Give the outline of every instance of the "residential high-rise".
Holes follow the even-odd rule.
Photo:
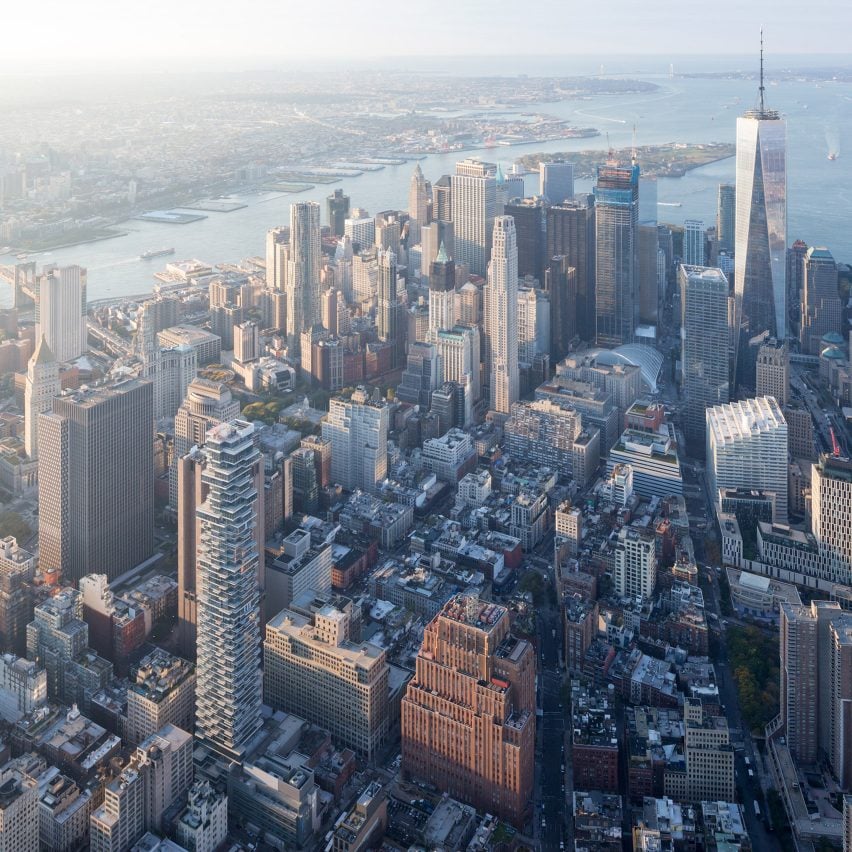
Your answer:
[[[336,236],[343,237],[345,229],[345,220],[349,217],[350,203],[350,197],[345,194],[343,190],[338,188],[333,191],[326,199],[327,219],[332,232]]]
[[[576,269],[568,265],[567,258],[563,255],[558,255],[549,259],[545,271],[544,286],[550,297],[550,319],[551,333],[550,360],[552,365],[560,362],[569,352],[572,342],[577,335],[578,307]]]
[[[494,218],[497,213],[497,187],[495,175],[496,167],[492,164],[471,159],[457,163],[455,174],[451,177],[452,208],[455,242],[454,258],[458,264],[466,264],[472,275],[485,277],[491,247]]]
[[[196,738],[225,755],[239,757],[261,726],[262,680],[260,665],[260,569],[256,532],[258,517],[255,467],[260,455],[255,445],[255,427],[250,423],[237,421],[216,425],[208,432],[205,443],[206,464],[200,477],[207,490],[205,501],[196,509],[201,531],[197,543],[197,647]]]
[[[488,269],[488,282],[485,288],[484,325],[485,362],[489,370],[489,404],[491,410],[509,415],[512,405],[519,397],[518,329],[518,295],[517,252],[514,221],[511,216],[500,216],[494,220],[492,254]]]
[[[706,432],[706,408],[729,402],[729,349],[727,345],[729,322],[728,314],[729,296],[729,283],[720,269],[681,265],[678,273],[681,297],[681,361],[683,394],[686,402],[684,429],[686,441],[700,452],[704,452]]]
[[[531,276],[543,286],[545,251],[545,212],[546,208],[541,199],[517,199],[505,205],[504,212],[514,218],[518,256],[518,277]]]
[[[178,507],[178,462],[195,446],[203,445],[207,431],[217,424],[238,417],[240,410],[239,401],[234,399],[226,385],[203,378],[196,378],[188,386],[186,396],[175,417],[174,433],[175,434],[169,485],[170,492],[170,506],[176,511]]]
[[[38,415],[48,411],[52,408],[52,399],[61,392],[58,365],[44,337],[41,338],[29,362],[26,376],[24,413],[25,419],[25,449],[28,456],[34,459],[38,454]]]
[[[296,352],[299,348],[301,336],[304,331],[321,322],[320,289],[321,260],[320,229],[320,207],[314,202],[297,202],[290,206],[290,247],[286,288],[287,298],[287,330],[289,346]]]
[[[558,162],[539,163],[539,194],[551,204],[562,204],[568,201],[572,201],[574,197],[574,164],[569,162]]]
[[[331,442],[331,473],[333,481],[348,490],[360,489],[372,493],[387,474],[387,437],[389,425],[389,409],[387,403],[372,401],[364,388],[357,388],[350,399],[334,398],[330,401],[329,412],[322,424],[322,438]]]
[[[827,248],[810,247],[807,252],[804,264],[803,289],[802,294],[800,336],[801,351],[807,354],[819,355],[823,347],[821,343],[822,337],[830,332],[840,332],[843,320],[843,305],[838,292],[838,276],[836,262]]]
[[[418,162],[410,181],[408,210],[409,216],[409,247],[420,243],[420,230],[422,226],[429,224],[429,187]]]
[[[788,404],[790,393],[790,354],[786,341],[780,341],[774,338],[769,338],[758,349],[756,365],[756,392],[758,396],[773,396],[782,408]]]
[[[310,618],[289,610],[282,611],[267,624],[264,646],[264,697],[267,704],[276,709],[285,710],[329,730],[337,743],[353,749],[368,762],[376,759],[389,734],[389,668],[384,650],[367,642],[352,642],[350,636],[350,613],[327,603]]]
[[[184,848],[196,852],[215,852],[224,842],[228,834],[227,805],[227,796],[222,792],[215,791],[207,780],[196,781],[189,790],[187,798],[187,806],[178,819],[175,828],[176,839]]]
[[[705,229],[704,222],[699,220],[689,219],[684,222],[684,232],[683,261],[686,265],[702,267],[705,266]]]
[[[87,351],[87,271],[79,266],[51,267],[46,267],[36,281],[35,319],[36,323],[36,339],[44,338],[58,362],[64,362],[76,359]]]
[[[511,634],[507,608],[462,594],[451,599],[425,629],[415,671],[402,702],[402,771],[406,777],[413,777],[434,785],[439,790],[521,827],[529,817],[534,777],[535,727],[535,654],[530,643]]]
[[[404,342],[402,332],[402,309],[397,292],[397,267],[395,254],[391,251],[378,250],[377,303],[377,327],[378,337],[380,341],[393,344],[396,354],[393,360],[394,366],[400,361],[399,356],[404,350]]]
[[[296,511],[311,515],[317,512],[319,505],[319,487],[314,449],[299,446],[291,455],[293,488],[293,503]]]
[[[717,205],[716,234],[719,251],[723,251],[729,254],[733,253],[735,240],[736,188],[733,184],[720,184],[718,188]]]
[[[33,605],[31,584],[34,578],[36,566],[36,556],[21,547],[13,535],[0,539],[0,647],[19,656],[26,652],[26,626],[32,619]]]
[[[817,463],[812,464],[811,489],[811,501],[812,529],[821,549],[830,554],[847,566],[852,566],[852,462],[847,458],[823,454]]]
[[[653,596],[656,584],[656,567],[655,538],[653,534],[642,529],[630,527],[621,527],[615,549],[613,579],[616,593],[621,597],[640,598],[646,601]]]
[[[732,338],[735,344],[734,373],[738,384],[754,387],[752,369],[745,351],[749,340],[767,330],[772,337],[785,339],[787,327],[786,304],[786,260],[787,238],[786,179],[786,123],[778,112],[764,107],[763,53],[761,44],[759,106],[737,119],[735,254],[733,330]]]
[[[75,582],[98,565],[112,580],[147,559],[152,553],[154,520],[153,387],[150,382],[128,378],[110,385],[65,392],[52,400],[52,410],[39,415],[39,545],[41,570],[58,570],[66,582]]]
[[[594,196],[586,195],[571,203],[548,208],[546,212],[546,258],[561,256],[566,258],[567,267],[575,269],[577,332],[582,340],[592,341],[595,336],[595,219]]]
[[[429,277],[429,329],[432,336],[442,329],[449,329],[455,326],[456,320],[455,264],[447,255],[443,242],[442,242],[435,260],[431,265]]]
[[[637,265],[638,239],[639,165],[623,166],[611,162],[598,167],[597,182],[594,190],[595,202],[595,249],[596,271],[595,279],[596,341],[598,345],[615,347],[632,341],[638,320],[638,286]]]
[[[238,363],[243,364],[259,358],[261,345],[258,326],[256,322],[246,321],[234,326],[233,330],[234,338],[234,358]]]
[[[707,423],[706,465],[708,484],[711,496],[719,506],[719,489],[742,488],[769,491],[774,497],[774,522],[787,523],[788,473],[788,428],[779,405],[773,397],[759,397],[708,408],[706,412]]]
[[[266,240],[266,282],[268,289],[277,292],[284,292],[287,278],[287,264],[289,260],[290,232],[289,226],[280,226],[268,230]]]

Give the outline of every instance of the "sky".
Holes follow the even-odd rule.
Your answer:
[[[150,61],[164,67],[248,68],[251,64],[351,58],[363,60],[389,56],[534,54],[571,55],[655,54],[673,57],[686,54],[752,54],[761,24],[765,27],[767,50],[777,54],[816,54],[835,44],[838,54],[845,46],[833,36],[852,28],[852,5],[838,0],[811,0],[804,11],[800,0],[609,0],[606,4],[568,0],[335,0],[117,0],[5,0],[0,69],[28,73],[90,71],[99,67],[139,67]]]

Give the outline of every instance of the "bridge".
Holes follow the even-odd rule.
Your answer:
[[[0,266],[0,280],[10,285],[13,291],[13,307],[21,307],[26,297],[35,302],[36,298],[36,288],[37,266],[35,260],[12,265]]]

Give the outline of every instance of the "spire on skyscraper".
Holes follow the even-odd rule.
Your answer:
[[[765,110],[764,97],[765,90],[764,81],[763,45],[763,29],[761,25],[760,32],[760,83],[759,87],[760,105],[760,110],[762,114]]]
[[[437,255],[434,262],[441,263],[446,263],[449,259],[445,249],[444,241],[442,240],[440,244],[439,250]]]

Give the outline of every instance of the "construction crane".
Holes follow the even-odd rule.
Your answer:
[[[838,441],[833,427],[829,427],[830,436],[831,436],[832,447],[833,457],[840,457],[840,449]]]

